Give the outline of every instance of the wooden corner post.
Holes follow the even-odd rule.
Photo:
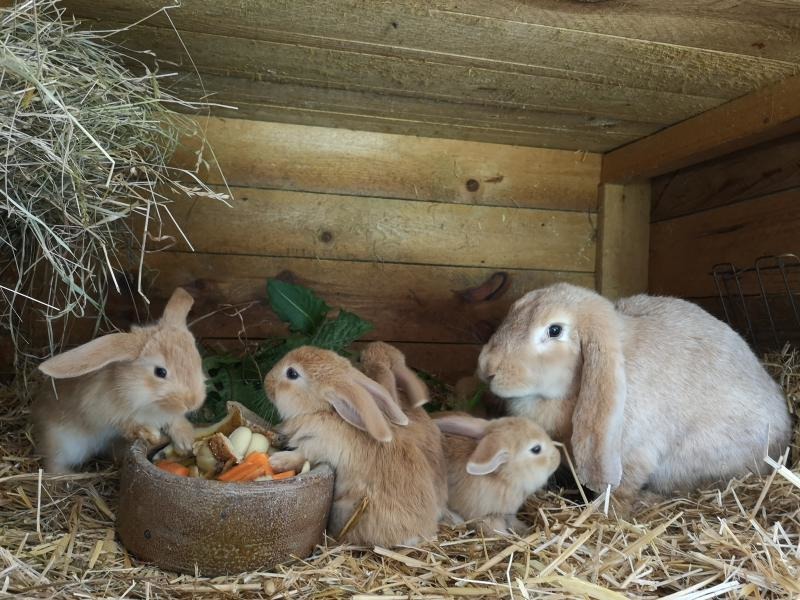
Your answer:
[[[649,180],[621,185],[608,183],[599,185],[598,244],[596,271],[596,287],[601,294],[612,300],[639,293],[648,292],[648,278],[651,188]]]

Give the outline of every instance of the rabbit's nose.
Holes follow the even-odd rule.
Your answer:
[[[488,383],[492,381],[492,380],[495,376],[495,373],[488,373],[484,374],[485,381]]]

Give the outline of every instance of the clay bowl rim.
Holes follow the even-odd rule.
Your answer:
[[[245,489],[249,492],[265,492],[275,486],[289,489],[285,491],[297,490],[311,486],[315,483],[324,483],[326,479],[333,479],[334,473],[332,468],[326,463],[321,463],[306,472],[287,479],[275,480],[240,482],[226,482],[210,479],[191,477],[183,477],[160,469],[150,460],[153,454],[167,445],[165,444],[149,447],[140,439],[128,445],[126,453],[140,470],[157,481],[169,482],[180,482],[184,486],[198,490],[205,490],[217,492],[229,489],[231,494],[241,494]],[[139,479],[134,475],[133,479]]]

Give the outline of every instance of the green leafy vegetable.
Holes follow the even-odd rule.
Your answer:
[[[267,286],[270,304],[272,309],[281,320],[289,324],[290,330],[303,333],[307,335],[312,335],[325,319],[330,307],[321,299],[316,296],[309,290],[301,286],[288,283],[275,279],[269,279]]]
[[[255,350],[242,357],[225,354],[209,354],[204,357],[203,367],[208,375],[207,396],[205,404],[192,418],[197,422],[211,422],[225,417],[227,401],[238,401],[273,424],[279,420],[277,412],[264,392],[263,381],[266,374],[289,351],[303,345],[313,345],[347,355],[347,347],[373,328],[372,324],[345,310],[339,310],[335,318],[327,318],[332,308],[307,288],[271,278],[266,284],[272,311],[288,326],[289,335],[264,340]]]

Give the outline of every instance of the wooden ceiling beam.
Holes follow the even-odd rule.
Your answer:
[[[622,183],[658,176],[757,144],[800,131],[800,76],[793,76],[752,93],[738,98],[603,155],[602,178],[603,183]]]

